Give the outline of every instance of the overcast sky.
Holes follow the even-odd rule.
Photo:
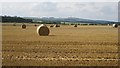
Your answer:
[[[0,0],[0,2],[49,2],[47,1],[52,2],[116,2],[120,1],[120,0]]]
[[[34,17],[32,16],[37,17],[76,17],[90,19],[106,20],[114,21],[118,21],[118,2],[16,2],[12,1],[14,2],[3,2],[2,5],[2,15],[18,16],[22,16],[29,17],[29,16]]]

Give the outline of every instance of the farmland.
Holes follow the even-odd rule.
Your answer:
[[[26,29],[22,29],[20,25],[14,26],[7,24],[2,26],[2,60],[3,66],[117,66],[118,64],[118,40],[118,29],[116,28],[112,28],[112,26],[103,26],[99,25],[83,26],[73,27],[73,25],[60,25],[62,26],[55,28],[57,27],[50,28],[49,25],[50,27],[49,23],[47,26],[48,26],[50,30],[50,32],[49,36],[39,36],[36,31],[37,27],[34,26],[34,24],[27,25],[27,27]]]

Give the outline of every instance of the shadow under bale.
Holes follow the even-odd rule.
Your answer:
[[[41,36],[48,36],[50,32],[48,27],[46,25],[42,24],[41,25],[37,27],[37,34]]]

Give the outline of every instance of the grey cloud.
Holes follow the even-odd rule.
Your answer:
[[[109,3],[110,2],[106,3],[108,2],[104,3],[92,2],[39,2],[35,3],[35,2],[30,3],[32,2],[29,2],[25,3],[4,3],[2,7],[3,11],[3,16],[4,14],[11,15],[27,16],[35,16],[39,17],[46,16],[64,17],[68,17],[71,16],[83,18],[98,19],[112,20],[116,20],[117,16],[116,18],[117,12],[116,13],[117,9],[117,8],[116,4],[118,4],[113,2]]]
[[[19,16],[24,16],[29,14],[30,10],[29,9],[31,8],[28,8],[32,6],[31,5],[30,3],[20,3],[14,2],[16,3],[2,3],[2,14],[6,15]]]
[[[49,2],[44,2],[42,3],[37,3],[33,8],[34,11],[39,11],[37,12],[41,11],[46,12],[50,12],[57,11],[56,6],[57,4]]]

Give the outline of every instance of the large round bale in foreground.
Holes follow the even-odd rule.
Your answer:
[[[24,24],[20,27],[22,27],[22,29],[26,29],[26,25]]]
[[[117,24],[113,24],[113,28],[117,28],[119,26]]]
[[[46,25],[42,24],[41,25],[37,27],[37,31],[38,35],[45,36],[49,35],[49,31],[50,32],[48,27]]]

